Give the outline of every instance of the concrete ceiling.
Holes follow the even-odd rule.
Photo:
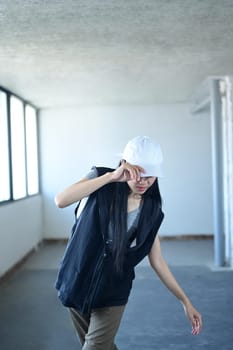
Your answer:
[[[41,108],[75,107],[81,105],[132,105],[185,102],[189,100],[195,90],[206,77],[213,75],[233,75],[233,0],[116,0],[54,0],[50,1],[40,0],[0,0],[0,85],[12,91]]]

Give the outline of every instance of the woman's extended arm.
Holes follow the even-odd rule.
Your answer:
[[[173,275],[164,259],[162,255],[159,238],[158,235],[155,240],[149,255],[149,260],[152,267],[166,287],[180,300],[184,308],[187,318],[191,321],[192,325],[192,335],[196,335],[200,333],[202,326],[202,321],[200,313],[194,308],[189,299],[180,286]]]
[[[97,177],[93,179],[89,179],[85,178],[73,184],[67,188],[63,191],[57,194],[55,198],[55,203],[59,208],[63,208],[68,206],[76,202],[81,200],[82,198],[86,197],[95,191],[111,181],[111,173],[107,173],[99,177]]]
[[[144,171],[141,167],[129,164],[123,160],[121,164],[117,169],[112,172],[108,172],[101,176],[91,179],[85,178],[73,184],[55,196],[55,203],[59,208],[63,208],[68,206],[86,197],[100,188],[105,185],[112,182],[124,182],[129,180],[138,179],[140,178],[140,173]]]

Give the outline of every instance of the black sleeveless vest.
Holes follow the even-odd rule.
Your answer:
[[[149,253],[164,216],[160,206],[155,207],[151,200],[145,201],[142,207],[137,230],[137,242],[136,246],[127,248],[124,270],[121,275],[117,274],[114,268],[111,254],[108,254],[107,239],[108,234],[109,212],[113,194],[115,190],[115,183],[111,183],[104,186],[90,195],[84,208],[73,226],[69,240],[60,267],[55,285],[60,299],[64,306],[76,308],[83,314],[94,308],[101,307],[123,305],[127,303],[132,286],[132,282],[135,276],[134,271],[134,267]],[[99,167],[97,167],[98,177],[115,169]]]

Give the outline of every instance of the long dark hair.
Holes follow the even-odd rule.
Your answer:
[[[112,251],[114,262],[115,268],[118,273],[122,273],[124,264],[124,260],[127,246],[128,242],[127,233],[127,210],[128,198],[130,191],[130,189],[127,182],[116,182],[115,192],[113,198],[112,208],[111,213],[111,219],[113,230],[113,234]],[[162,203],[158,182],[158,177],[155,181],[148,189],[143,196],[143,201],[151,200],[153,204],[153,207],[161,207]]]

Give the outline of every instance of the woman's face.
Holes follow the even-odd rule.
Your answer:
[[[140,180],[136,181],[134,180],[133,182],[132,180],[127,182],[133,194],[143,195],[153,184],[155,182],[156,178],[157,177],[141,177]]]

